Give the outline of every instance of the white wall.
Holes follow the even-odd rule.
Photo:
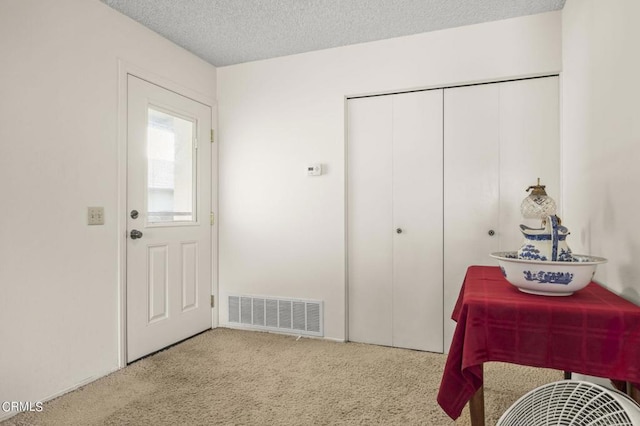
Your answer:
[[[1,0],[0,5],[0,139],[0,257],[0,401],[35,401],[45,399],[116,369],[119,357],[118,206],[118,58],[214,99],[217,75],[215,68],[96,0]],[[105,206],[105,226],[86,226],[86,206]]]
[[[608,264],[599,266],[595,279],[634,302],[640,303],[640,235],[637,229],[640,209],[640,169],[637,164],[640,157],[640,58],[638,54],[640,3],[636,0],[568,0],[562,13],[563,33],[563,129],[564,161],[563,168],[565,203],[563,221],[571,231],[570,243],[573,251],[603,256],[609,259]]]
[[[225,294],[234,293],[317,299],[325,301],[325,336],[337,339],[345,339],[345,95],[395,91],[560,72],[561,66],[561,12],[531,16],[249,63],[218,69],[218,97],[220,136],[220,253],[219,280],[221,301],[220,318],[222,324],[226,323]],[[305,165],[315,162],[322,163],[327,173],[320,177],[306,177]]]

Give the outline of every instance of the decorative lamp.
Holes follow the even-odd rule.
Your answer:
[[[547,217],[556,215],[557,207],[555,202],[552,198],[548,196],[545,190],[545,185],[540,185],[540,178],[538,178],[538,184],[527,188],[526,191],[531,191],[530,195],[523,200],[520,207],[522,216],[528,219],[539,219],[544,221]]]

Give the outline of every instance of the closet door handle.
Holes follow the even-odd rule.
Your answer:
[[[396,233],[398,234],[400,234],[404,231],[400,228],[396,228]]]

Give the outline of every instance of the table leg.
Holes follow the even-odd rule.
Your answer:
[[[484,388],[480,387],[469,401],[469,406],[471,421],[471,426],[485,426],[484,393]]]
[[[632,384],[632,383],[619,380],[615,380],[611,379],[610,381],[613,387],[619,391],[626,394],[631,398],[640,404],[640,389]]]
[[[619,391],[623,393],[628,394],[628,383],[624,381],[618,380],[610,379],[610,382],[613,387]]]
[[[632,384],[628,382],[627,383],[627,394],[634,400],[640,404],[640,389]]]

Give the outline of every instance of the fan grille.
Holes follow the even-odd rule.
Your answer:
[[[559,381],[542,386],[528,393],[515,403],[501,418],[496,426],[573,426],[577,425],[586,426],[634,426],[632,420],[626,411],[624,406],[605,389],[585,382],[567,381]]]

